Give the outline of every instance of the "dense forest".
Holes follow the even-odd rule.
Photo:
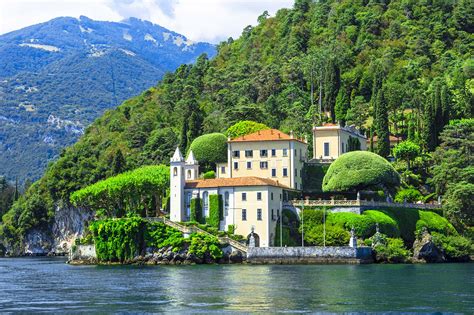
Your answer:
[[[160,83],[139,96],[124,102],[118,109],[108,111],[87,128],[85,134],[75,145],[64,150],[58,160],[50,165],[45,175],[26,192],[3,218],[0,237],[10,245],[19,245],[27,231],[35,227],[48,227],[53,217],[55,205],[67,203],[72,192],[115,174],[144,165],[167,163],[176,144],[185,150],[195,138],[204,133],[221,132],[240,120],[256,121],[286,132],[293,130],[299,135],[309,135],[313,125],[328,121],[357,126],[370,137],[377,135],[379,139],[374,151],[385,157],[391,154],[387,138],[392,134],[408,139],[421,148],[424,157],[417,165],[408,167],[404,178],[415,181],[417,186],[427,186],[433,164],[430,152],[449,137],[449,131],[443,135],[441,130],[453,119],[471,118],[473,114],[474,63],[472,59],[474,6],[472,1],[363,0],[322,1],[296,0],[293,9],[280,9],[274,18],[265,12],[258,17],[258,26],[247,26],[238,40],[230,38],[219,44],[217,56],[210,60],[203,54],[194,65],[182,65],[173,73],[166,74]],[[464,167],[471,167],[472,138],[464,147]],[[460,125],[469,137],[473,125],[471,120]],[[445,183],[439,183],[439,194],[449,190]],[[442,153],[437,153],[436,159],[443,161]],[[463,180],[473,181],[467,174]],[[457,151],[456,144],[450,144]]]

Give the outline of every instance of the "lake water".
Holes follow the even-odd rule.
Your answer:
[[[291,313],[308,312],[386,312],[390,311],[416,313],[452,312],[474,314],[474,264],[392,265],[273,265],[253,266],[249,265],[147,266],[69,266],[62,258],[15,258],[11,259],[0,259],[0,312],[59,312],[134,312],[214,313],[283,312]]]

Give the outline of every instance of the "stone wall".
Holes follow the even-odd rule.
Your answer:
[[[268,248],[259,247],[257,248],[248,248],[247,259],[248,263],[261,264],[309,264],[314,263],[329,264],[333,263],[336,264],[341,263],[350,264],[371,263],[373,260],[372,255],[372,251],[370,247],[361,247],[357,248],[345,247],[266,247]]]
[[[69,253],[69,262],[72,263],[78,263],[76,264],[85,263],[95,263],[97,260],[95,245],[73,245]]]

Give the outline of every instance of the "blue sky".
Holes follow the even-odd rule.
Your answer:
[[[46,21],[59,16],[70,16],[77,17],[84,15],[96,20],[119,21],[129,17],[135,17],[148,20],[182,34],[195,41],[206,41],[216,43],[231,36],[235,38],[241,34],[243,28],[249,24],[255,25],[258,16],[267,9],[272,16],[280,8],[292,6],[294,0],[158,0],[0,0],[0,34],[2,34],[34,24]]]

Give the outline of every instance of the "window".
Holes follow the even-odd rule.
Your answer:
[[[276,219],[274,213],[274,209],[271,209],[271,213],[272,221],[275,221]]]
[[[280,192],[280,202],[282,199],[282,194]]]
[[[242,201],[246,201],[247,200],[246,195],[247,197],[246,193],[242,193]]]
[[[297,168],[295,168],[295,177],[298,177]]]
[[[288,156],[288,149],[284,148],[283,151],[283,156],[286,157]]]
[[[190,179],[191,179],[192,175],[191,170],[188,170],[187,173],[187,178]]]
[[[233,157],[236,158],[240,158],[240,151],[236,150],[238,151],[233,151]]]
[[[247,162],[247,169],[252,169],[252,162]]]
[[[298,189],[298,183],[295,183],[295,189]]]
[[[221,168],[221,174],[225,174],[225,168],[223,165]]]
[[[227,190],[224,195],[224,215],[227,216],[228,216],[229,204],[229,193]]]
[[[261,192],[257,192],[257,200],[262,200],[262,193]]]
[[[237,170],[239,169],[239,165],[238,162],[234,162],[234,169]]]
[[[274,168],[272,168],[271,172],[271,176],[274,177],[276,177],[276,169]]]
[[[190,217],[190,207],[192,196],[192,194],[191,193],[187,193],[186,198],[186,216],[189,217]]]
[[[277,209],[277,217],[279,220],[280,216],[280,211],[281,210]]]
[[[275,157],[276,155],[276,149],[272,149],[271,152],[272,157]]]
[[[177,171],[178,173],[177,167],[174,167],[173,172],[173,176],[177,176]]]
[[[294,149],[295,158],[297,155],[297,149]]]
[[[261,221],[262,219],[262,209],[257,209],[257,220]]]
[[[342,149],[341,148],[342,152],[342,153],[346,152],[344,151],[345,145],[344,143],[341,143]]]
[[[242,209],[242,221],[246,221],[247,219],[247,211],[246,209]]]
[[[329,144],[330,143],[326,142],[324,144],[324,156],[327,156],[325,157],[329,156]]]
[[[260,157],[267,157],[268,155],[268,150],[260,150]]]
[[[205,217],[209,217],[209,204],[208,193],[207,191],[203,193],[203,209],[204,215]]]
[[[268,167],[268,162],[264,161],[266,162],[260,162],[260,168],[263,169],[267,169]]]
[[[283,168],[283,177],[287,177],[288,175],[288,169],[287,168]]]
[[[271,193],[271,200],[275,199],[274,198],[274,195],[272,191]]]
[[[247,157],[253,157],[253,150],[245,150],[245,157],[249,158]]]

